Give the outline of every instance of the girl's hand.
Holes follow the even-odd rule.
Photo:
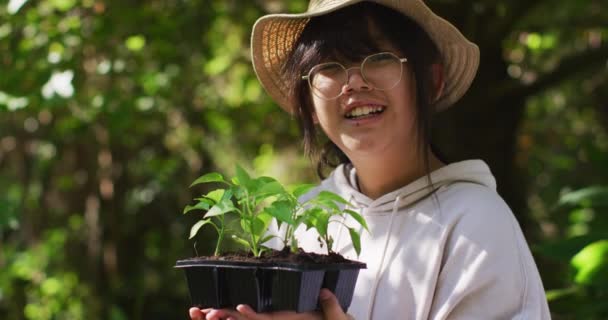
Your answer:
[[[190,308],[190,316],[192,320],[320,320],[324,319],[339,320],[347,320],[351,318],[344,313],[335,296],[332,292],[326,289],[322,289],[320,293],[319,299],[323,312],[322,314],[317,312],[305,313],[298,313],[291,311],[287,311],[268,313],[257,313],[247,305],[241,305],[237,306],[236,310],[226,309],[217,310],[215,309],[206,309]]]

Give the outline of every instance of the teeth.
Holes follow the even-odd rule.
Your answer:
[[[380,106],[361,106],[355,108],[349,112],[345,115],[347,118],[351,118],[358,117],[370,114],[371,113],[376,113],[380,112],[384,110],[384,107]]]

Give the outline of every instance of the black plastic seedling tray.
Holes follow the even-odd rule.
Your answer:
[[[326,288],[333,291],[345,312],[350,305],[359,270],[366,267],[364,263],[355,262],[324,264],[264,263],[211,260],[187,259],[177,261],[176,268],[185,269],[192,305],[203,308],[234,308],[240,304],[247,304],[258,312],[264,312],[284,310],[292,310],[298,312],[305,312],[319,309],[318,302],[318,295],[321,288]]]

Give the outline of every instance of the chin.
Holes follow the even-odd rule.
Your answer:
[[[385,145],[376,139],[350,139],[344,142],[341,148],[347,155],[364,156],[376,156],[382,153],[386,149]]]

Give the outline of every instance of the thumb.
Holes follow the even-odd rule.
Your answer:
[[[323,312],[325,319],[334,319],[339,320],[344,319],[348,319],[342,308],[339,303],[335,295],[329,290],[325,288],[321,290],[319,297],[320,302]]]

